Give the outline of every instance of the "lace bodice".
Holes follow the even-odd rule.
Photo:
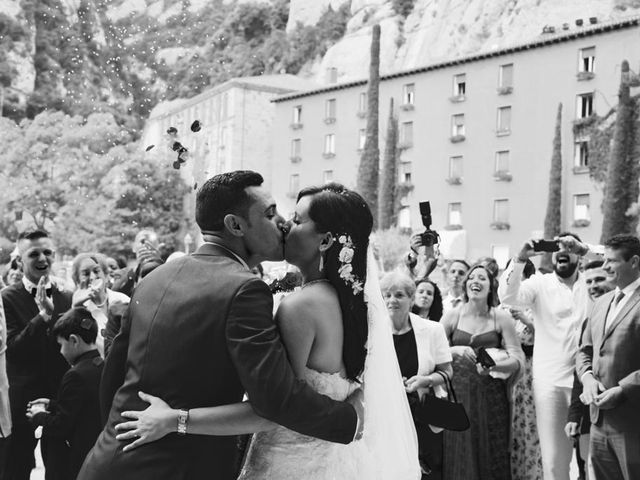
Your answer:
[[[244,466],[238,480],[256,480],[260,479],[281,480],[297,479],[316,480],[342,480],[346,478],[357,478],[357,460],[363,457],[356,455],[354,448],[358,448],[357,443],[345,445],[328,442],[297,433],[284,427],[280,426],[273,430],[255,434],[249,448]],[[345,378],[339,373],[325,373],[306,368],[305,380],[316,391],[336,400],[344,400],[358,388],[358,384]]]

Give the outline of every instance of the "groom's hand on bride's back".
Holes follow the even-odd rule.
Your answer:
[[[362,388],[359,388],[347,398],[347,402],[353,406],[356,411],[357,417],[358,419],[356,432],[354,440],[358,440],[362,438],[363,433],[364,421],[364,397]]]

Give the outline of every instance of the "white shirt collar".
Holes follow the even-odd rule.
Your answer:
[[[615,296],[616,295],[621,291],[624,293],[625,297],[627,297],[631,294],[639,287],[640,287],[640,277],[631,283],[621,290],[617,287],[616,288]]]
[[[29,293],[33,290],[31,289],[37,289],[37,284],[35,284],[29,280],[26,276],[27,275],[23,275],[22,280],[24,287]],[[50,276],[45,286],[46,290],[52,287],[51,277]]]

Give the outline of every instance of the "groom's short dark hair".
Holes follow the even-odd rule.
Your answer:
[[[202,231],[222,231],[224,227],[224,217],[228,214],[236,214],[247,218],[251,200],[245,191],[247,187],[263,185],[263,178],[258,172],[243,170],[219,174],[206,181],[198,191],[196,199],[196,222]]]

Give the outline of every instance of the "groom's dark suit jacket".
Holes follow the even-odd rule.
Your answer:
[[[79,480],[115,479],[120,480],[198,479],[219,480],[233,479],[235,471],[236,437],[223,437],[171,434],[158,441],[128,452],[122,452],[123,443],[116,440],[114,426],[122,421],[121,413],[126,410],[141,410],[148,406],[137,397],[139,390],[161,397],[173,407],[187,409],[240,402],[246,390],[256,413],[299,432],[335,442],[349,443],[354,436],[357,420],[354,407],[317,394],[302,381],[296,380],[272,317],[272,296],[266,284],[251,274],[229,251],[207,243],[193,255],[169,262],[152,272],[135,290],[121,334],[117,336],[105,367],[103,381],[114,384],[107,376],[118,376],[123,368],[109,368],[109,364],[124,365],[124,382],[115,394],[106,426],[80,472]],[[128,343],[126,363],[122,361],[123,343]]]
[[[640,287],[632,295],[617,316],[611,319],[605,329],[605,320],[614,300],[614,290],[598,298],[587,321],[582,343],[576,359],[577,372],[580,378],[590,369],[595,377],[607,389],[620,385],[624,394],[621,402],[610,409],[602,410],[592,404],[590,408],[591,422],[599,426],[605,425],[619,433],[640,431]]]

